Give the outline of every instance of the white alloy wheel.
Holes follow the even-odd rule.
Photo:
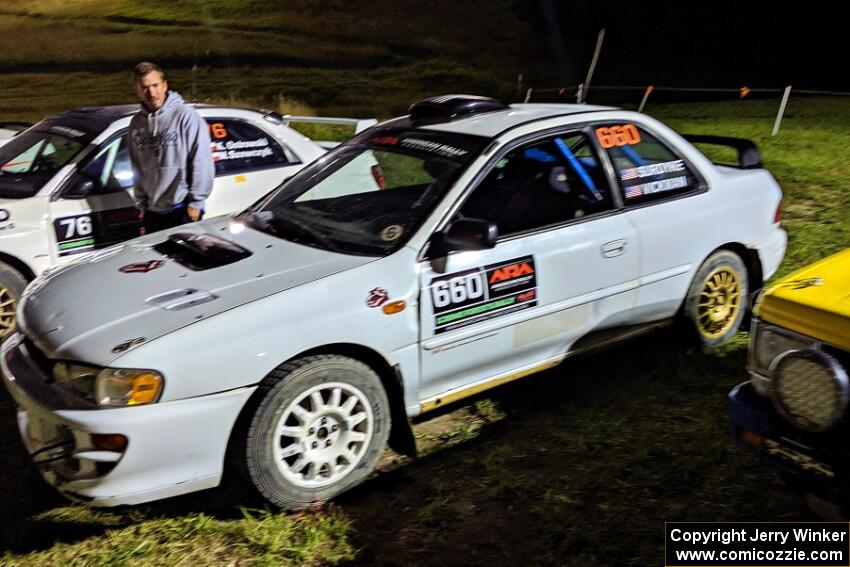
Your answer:
[[[282,475],[294,485],[300,488],[317,488],[329,485],[346,476],[362,459],[368,448],[374,428],[374,416],[366,396],[354,386],[339,381],[316,386],[305,391],[285,408],[276,426],[273,447],[275,462]]]
[[[251,404],[247,406],[241,424],[234,437],[233,455],[256,489],[269,501],[285,509],[298,509],[320,504],[364,481],[375,467],[388,438],[390,426],[389,402],[381,380],[374,370],[358,360],[338,355],[319,355],[306,357],[283,364],[269,374],[260,386]]]

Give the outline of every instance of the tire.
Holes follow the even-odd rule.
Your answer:
[[[707,258],[699,268],[691,285],[685,303],[685,315],[695,333],[696,338],[706,349],[715,348],[729,341],[738,330],[744,318],[748,303],[748,275],[746,267],[738,255],[728,250],[719,250]]]
[[[236,458],[242,461],[247,477],[259,493],[268,501],[284,509],[299,509],[317,506],[362,482],[374,469],[388,438],[390,427],[390,408],[387,396],[379,377],[372,369],[357,360],[337,355],[320,355],[307,357],[283,364],[272,372],[260,387],[244,421],[245,429],[235,440],[237,444]]]
[[[15,310],[18,300],[27,284],[26,278],[19,272],[7,264],[0,262],[0,339],[4,338],[15,329]]]

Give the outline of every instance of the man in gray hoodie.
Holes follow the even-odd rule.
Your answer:
[[[154,63],[144,62],[134,67],[135,91],[141,101],[141,109],[132,118],[127,136],[130,156],[134,172],[134,199],[146,234],[202,219],[204,203],[213,189],[214,169],[207,123],[195,110],[187,105],[176,91],[170,91],[163,71]]]

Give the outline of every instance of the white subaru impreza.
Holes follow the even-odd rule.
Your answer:
[[[416,451],[408,419],[555,364],[574,353],[629,337],[677,318],[686,320],[705,346],[717,346],[736,332],[746,311],[748,295],[776,270],[785,252],[786,235],[779,225],[781,189],[761,164],[754,144],[730,138],[693,137],[696,142],[729,144],[739,150],[739,164],[716,166],[683,137],[644,114],[584,105],[505,105],[492,99],[457,95],[429,99],[412,105],[409,115],[372,127],[321,158],[244,212],[139,238],[49,271],[27,287],[18,309],[19,329],[2,343],[4,382],[18,404],[21,437],[47,481],[67,496],[97,505],[133,504],[217,486],[228,458],[268,501],[288,509],[323,502],[361,482],[372,471],[386,444],[408,454]]]

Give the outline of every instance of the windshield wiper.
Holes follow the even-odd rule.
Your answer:
[[[273,233],[274,227],[272,223],[274,216],[271,211],[248,211],[235,216],[235,218],[243,222],[250,227],[262,232]]]

